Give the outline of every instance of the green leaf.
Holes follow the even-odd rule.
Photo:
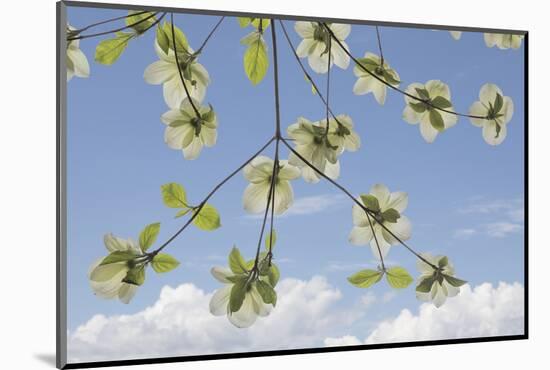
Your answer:
[[[221,226],[220,217],[216,208],[208,204],[204,204],[198,215],[197,215],[193,221],[193,224],[202,230],[209,231],[215,230]]]
[[[155,23],[156,19],[153,12],[146,12],[141,14],[137,14],[144,11],[128,11],[130,16],[126,18],[126,26],[130,26],[139,33],[142,33],[148,30]],[[133,23],[139,23],[134,25],[132,25]]]
[[[253,26],[259,30],[260,30],[260,21],[261,23],[261,28],[262,32],[265,31],[270,24],[270,20],[269,19],[261,18],[251,18],[251,22],[252,26]]]
[[[156,37],[157,43],[166,55],[167,54],[170,48],[170,39],[166,33],[165,32],[164,27],[163,27],[159,24],[157,27],[156,33]]]
[[[255,31],[256,37],[249,45],[244,54],[243,63],[245,72],[249,80],[255,85],[262,81],[267,72],[269,62],[267,54],[267,47],[261,34]]]
[[[399,212],[396,210],[392,208],[388,209],[382,213],[382,216],[385,221],[392,223],[396,223],[399,218],[401,217]]]
[[[422,99],[427,100],[430,98],[429,93],[425,88],[415,88],[416,91],[418,96]]]
[[[399,80],[395,79],[392,73],[391,73],[387,70],[383,70],[383,76],[386,81],[392,85],[397,85],[401,82]]]
[[[276,286],[280,278],[280,271],[278,267],[272,262],[270,269],[267,276],[268,278],[268,280],[271,286],[274,287]]]
[[[411,108],[416,112],[418,113],[422,113],[426,111],[426,106],[424,103],[418,102],[420,103],[408,103]]]
[[[128,251],[114,251],[104,258],[100,264],[100,265],[104,265],[109,264],[121,262],[128,261],[133,259],[136,258],[136,254],[132,252]]]
[[[145,265],[141,264],[129,270],[127,274],[123,280],[122,281],[126,283],[135,285],[139,286],[143,284],[145,280]]]
[[[216,119],[216,115],[214,111],[213,107],[210,103],[209,105],[209,110],[201,115],[202,120],[204,125],[210,128],[216,128],[216,126],[214,126],[208,125]]]
[[[445,127],[443,119],[441,115],[437,110],[433,109],[431,109],[429,113],[429,116],[430,122],[433,128],[434,128],[440,132],[444,131]]]
[[[438,267],[441,268],[442,268],[448,265],[448,258],[445,256],[441,258],[438,262]]]
[[[455,287],[459,287],[467,283],[468,282],[451,276],[449,275],[443,274],[444,279],[451,285]]]
[[[247,264],[237,247],[233,247],[229,255],[228,262],[229,266],[231,270],[234,274],[243,274],[248,272],[247,268]]]
[[[179,53],[188,53],[189,46],[186,37],[182,31],[178,27],[174,25],[174,31],[176,43],[176,48]],[[174,49],[172,33],[172,27],[171,23],[164,22],[163,27],[164,32],[168,38],[169,48]]]
[[[269,251],[269,250],[273,250],[274,247],[276,243],[277,237],[276,231],[274,229],[273,231],[267,234],[265,238],[265,249]]]
[[[382,271],[366,269],[356,273],[349,277],[348,276],[348,281],[355,286],[361,288],[367,288],[371,286],[380,281],[383,275]]]
[[[175,218],[178,218],[184,216],[191,211],[193,210],[190,208],[186,208],[181,210],[176,213]]]
[[[367,195],[362,195],[360,196],[364,205],[370,210],[374,212],[376,212],[380,211],[379,201],[378,200],[374,195],[369,194]]]
[[[425,293],[429,293],[436,279],[435,280],[435,275],[432,275],[432,276],[425,278],[417,285],[416,290],[418,292]]]
[[[448,100],[445,98],[441,96],[437,96],[431,101],[432,105],[436,107],[445,109],[446,108],[450,108],[452,105],[452,103]]]
[[[161,191],[163,199],[164,204],[168,207],[173,208],[186,208],[188,207],[186,198],[186,194],[185,190],[181,184],[175,183],[168,183],[161,186]]]
[[[244,277],[233,284],[230,294],[229,303],[230,313],[237,312],[241,308],[245,298],[247,290],[247,279],[248,278]]]
[[[271,285],[261,280],[256,281],[256,287],[262,299],[265,304],[271,304],[274,306],[276,305],[277,297],[277,295],[275,291]]]
[[[244,28],[248,26],[251,22],[251,18],[245,17],[237,17],[238,22],[241,28]]]
[[[114,63],[121,55],[126,48],[128,43],[135,35],[134,33],[121,32],[117,32],[115,37],[110,39],[102,40],[97,46],[95,52],[95,61],[102,64],[106,65],[110,65]]]
[[[160,229],[160,223],[153,223],[146,226],[141,232],[139,236],[139,244],[142,251],[144,252],[152,246],[156,240]]]
[[[176,268],[180,265],[180,262],[169,254],[159,253],[153,259],[151,263],[152,268],[155,272],[160,273],[168,272]]]
[[[401,289],[405,288],[410,285],[413,281],[413,279],[406,269],[399,267],[392,267],[386,271],[386,277],[388,282],[391,287],[397,289]]]
[[[493,110],[494,108],[494,113],[497,113],[502,109],[503,105],[503,98],[501,94],[497,93],[495,100]]]

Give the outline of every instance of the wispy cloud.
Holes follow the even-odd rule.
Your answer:
[[[485,230],[488,235],[492,237],[498,238],[502,238],[515,233],[519,232],[523,230],[523,226],[519,224],[508,222],[496,222],[485,225]]]
[[[469,205],[458,209],[458,212],[464,214],[472,214],[485,215],[488,220],[475,226],[470,226],[457,229],[453,235],[456,239],[467,239],[477,234],[481,234],[495,238],[503,238],[522,231],[524,219],[524,204],[523,199],[517,198],[506,200],[487,200],[481,197],[471,198]]]
[[[453,235],[455,238],[460,239],[467,239],[477,233],[477,230],[473,228],[462,228],[455,230],[455,231]]]

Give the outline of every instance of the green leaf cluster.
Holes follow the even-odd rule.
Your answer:
[[[277,300],[277,295],[274,289],[278,282],[280,277],[280,272],[277,266],[268,260],[267,252],[262,252],[259,257],[258,270],[254,271],[253,267],[256,259],[246,261],[237,247],[233,247],[228,257],[228,264],[230,269],[234,275],[228,278],[233,285],[230,293],[229,306],[230,313],[237,312],[242,306],[247,294],[251,294],[251,290],[255,288],[265,304],[271,304],[275,307]]]
[[[362,270],[348,277],[348,281],[353,285],[359,288],[368,288],[379,282],[385,274],[388,284],[395,289],[402,289],[407,287],[412,283],[413,279],[406,269],[399,267],[392,267],[385,270],[380,268],[376,270],[370,269]]]
[[[156,17],[154,16],[154,12],[133,11],[129,11],[128,15],[129,15],[126,19],[126,26],[133,28],[139,35],[145,32],[156,23]]]
[[[207,203],[196,206],[190,206],[187,201],[186,191],[182,185],[177,183],[168,183],[161,186],[161,192],[163,201],[166,206],[171,208],[179,209],[174,218],[178,218],[186,215],[192,212],[193,224],[201,230],[210,231],[219,228],[221,225],[220,215],[215,207]],[[212,108],[210,111],[204,114],[205,115],[214,114]],[[202,118],[212,120],[212,117]]]
[[[172,23],[165,22],[161,25],[159,24],[156,31],[156,39],[157,43],[164,53],[168,54],[169,50],[174,48],[174,40],[172,30]],[[189,55],[189,44],[187,39],[185,35],[180,28],[174,25],[174,31],[176,48],[178,52],[178,56],[181,54],[185,55]]]

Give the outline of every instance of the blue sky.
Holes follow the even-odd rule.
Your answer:
[[[190,202],[198,203],[214,185],[259,148],[272,134],[275,120],[271,65],[264,81],[254,88],[246,78],[242,64],[243,47],[238,41],[251,30],[240,28],[235,18],[227,17],[204,51],[199,61],[208,69],[212,81],[205,100],[214,106],[219,122],[217,146],[204,150],[197,161],[185,161],[180,151],[168,149],[163,140],[164,126],[159,119],[166,110],[161,86],[148,85],[143,79],[143,70],[158,58],[153,50],[154,32],[150,32],[132,41],[120,59],[110,67],[92,62],[97,39],[82,40],[80,45],[92,65],[90,79],[73,78],[68,85],[68,324],[71,331],[95,315],[134,314],[155,303],[163,286],[189,282],[209,292],[219,286],[209,273],[211,266],[225,264],[226,255],[235,243],[247,257],[253,257],[261,220],[245,215],[241,199],[247,181],[239,174],[210,200],[221,213],[223,228],[211,233],[189,228],[165,250],[183,262],[179,269],[164,275],[150,274],[131,304],[96,299],[89,287],[86,274],[91,263],[105,254],[102,238],[106,232],[136,239],[141,228],[151,222],[162,222],[159,240],[166,240],[185,220],[173,218],[174,211],[163,206],[159,186],[170,181],[185,185]],[[455,110],[466,112],[485,82],[495,83],[514,101],[515,111],[504,143],[494,148],[482,141],[481,130],[464,118],[429,145],[422,138],[417,128],[400,119],[405,102],[399,93],[390,92],[384,106],[379,106],[372,95],[354,96],[351,90],[356,79],[351,69],[332,69],[331,107],[335,113],[350,114],[363,143],[359,152],[342,154],[340,182],[355,194],[366,193],[374,183],[384,183],[393,191],[401,190],[409,193],[409,205],[405,213],[414,224],[410,243],[416,250],[449,255],[459,276],[473,284],[523,281],[524,107],[523,49],[512,51],[486,47],[481,33],[465,32],[457,42],[447,32],[402,28],[380,27],[385,58],[400,75],[404,89],[409,83],[440,79],[449,85]],[[370,248],[353,247],[346,241],[352,226],[350,202],[328,183],[308,184],[301,179],[292,182],[296,204],[304,210],[275,220],[278,237],[276,252],[283,278],[309,279],[320,274],[342,293],[341,307],[353,306],[366,292],[350,286],[345,278],[360,269],[374,266]],[[323,104],[311,91],[278,27],[282,127],[287,127],[300,116],[316,121],[324,116]],[[355,326],[352,335],[367,336],[371,324],[407,308],[414,311],[419,305],[412,287],[392,295],[392,299],[373,310],[365,321]],[[176,23],[185,33],[192,47],[198,47],[217,20],[218,16],[176,15]],[[354,56],[361,56],[367,51],[378,53],[374,27],[353,25],[347,41]],[[76,28],[125,13],[121,11],[68,7],[68,22]],[[414,257],[401,247],[393,247],[387,259],[416,273]],[[383,282],[371,289],[375,295],[382,296],[391,289]],[[300,39],[290,21],[285,23],[296,47]],[[324,91],[325,75],[312,74]],[[273,146],[265,152],[273,156]]]

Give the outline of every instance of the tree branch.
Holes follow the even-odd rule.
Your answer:
[[[196,106],[190,94],[182,72],[180,64],[178,58],[178,54],[176,44],[175,30],[174,28],[173,13],[170,13],[171,25],[171,29],[173,45],[175,60],[178,70],[179,76],[183,86],[188,99],[197,117],[200,121],[201,116],[199,111]]]
[[[225,18],[225,16],[222,16],[210,32],[201,45],[197,50],[195,53],[196,54],[200,54],[209,40],[215,32],[219,26]]]
[[[402,240],[397,236],[388,228],[374,216],[374,212],[367,208],[346,189],[335,181],[326,175],[307,160],[299,153],[291,147],[291,146],[285,139],[281,139],[283,143],[293,153],[309,167],[322,177],[339,189],[344,193],[356,204],[368,215],[372,216],[375,221],[402,245],[412,253],[418,258],[435,269],[438,268],[415,251]]]
[[[190,225],[200,212],[206,203],[222,186],[239,172],[250,162],[265,150],[275,139],[273,136],[267,143],[263,145],[260,149],[249,158],[235,170],[226,177],[212,189],[199,205],[190,218],[178,231],[165,242],[156,250],[150,253],[156,255],[161,251],[169,244]]]
[[[112,30],[108,31],[105,31],[93,34],[85,35],[80,35],[72,37],[68,37],[66,41],[71,41],[89,38],[100,36],[108,34],[114,33],[125,30],[126,29],[131,28],[144,22],[154,17],[160,13],[161,12],[156,12],[140,20],[129,25]],[[164,15],[160,18],[154,23],[149,27],[148,27],[146,31],[150,29],[153,26],[157,24]]]
[[[289,36],[282,20],[279,20],[282,29],[286,39],[293,53],[293,54],[301,69],[313,87],[326,108],[339,125],[343,125],[341,123],[331,109],[330,106],[326,100],[315,82],[311,76],[306,69],[301,60],[297,54],[292,42]]]
[[[423,103],[434,109],[436,109],[440,111],[458,116],[471,118],[484,119],[489,119],[485,116],[479,116],[460,113],[452,111],[447,109],[441,108],[431,103],[429,100],[423,99],[407,92],[389,83],[384,79],[380,77],[376,74],[370,71],[365,67],[345,48],[340,40],[336,37],[331,29],[324,22],[323,24],[324,28],[328,31],[331,37],[354,62],[358,67],[380,82],[392,89],[410,98]]]

